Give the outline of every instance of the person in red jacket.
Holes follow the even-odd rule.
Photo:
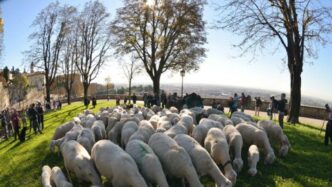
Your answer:
[[[19,118],[18,112],[14,109],[13,108],[13,112],[11,116],[11,119],[14,130],[14,135],[15,141],[19,135],[19,131],[20,127]]]

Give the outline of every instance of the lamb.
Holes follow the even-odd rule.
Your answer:
[[[53,166],[51,173],[52,171],[51,179],[55,185],[57,187],[73,187],[73,185],[68,181],[67,180],[64,174],[61,169],[57,166],[55,166],[54,168]]]
[[[101,175],[106,177],[112,184],[112,186],[119,187],[148,187],[138,170],[137,166],[135,162],[130,155],[123,150],[117,145],[108,140],[101,140],[96,143],[92,149],[91,156],[98,170]]]
[[[191,187],[203,187],[199,180],[198,176],[190,158],[187,152],[181,147],[171,138],[165,134],[161,133],[157,133],[152,135],[148,143],[148,144],[159,158],[165,171],[166,175],[174,176],[180,178],[185,178],[188,182]]]
[[[252,145],[249,147],[248,154],[248,164],[249,168],[248,173],[249,175],[254,176],[257,174],[257,164],[259,160],[259,151],[257,146],[256,145]]]
[[[187,135],[183,134],[179,134],[181,135],[176,135],[174,139],[177,143],[179,145],[185,149],[188,153],[194,165],[199,176],[210,175],[216,183],[216,186],[219,187],[228,186],[232,186],[232,184],[222,173],[207,151],[195,140],[191,137]]]
[[[87,114],[89,115],[85,116],[84,120],[80,119],[82,120],[82,126],[86,128],[91,128],[93,124],[96,120],[96,117],[92,114]]]
[[[136,122],[132,121],[127,121],[126,124],[125,122],[121,131],[121,146],[124,147],[126,146],[129,140],[133,133],[134,134],[138,129],[138,124]]]
[[[235,111],[232,115],[233,118],[233,116],[236,117],[243,119],[245,121],[250,122],[251,121],[252,123],[253,120],[251,116],[246,114],[245,113],[236,111],[236,113]]]
[[[264,149],[265,158],[264,163],[267,164],[271,164],[273,163],[275,159],[275,155],[270,143],[267,135],[265,131],[262,129],[256,126],[244,123],[241,123],[236,126],[236,129],[241,133],[243,140],[243,141],[247,146],[254,144]]]
[[[103,122],[104,121],[98,120],[96,120],[93,124],[91,128],[91,129],[94,133],[96,141],[98,141],[102,139],[105,139],[106,137],[106,133],[105,126]]]
[[[155,129],[154,129],[149,121],[145,120],[144,120],[140,122],[138,130],[134,133],[132,135],[129,140],[130,141],[136,139],[141,140],[146,143],[148,142],[151,136],[151,135],[155,133]]]
[[[92,160],[89,154],[85,148],[76,141],[72,140],[65,142],[61,145],[61,152],[63,156],[64,162],[65,167],[68,173],[73,172],[76,176],[79,181],[87,181],[92,183],[92,185],[101,185],[101,179],[97,172],[95,168]]]
[[[41,182],[42,182],[43,187],[52,187],[51,182],[51,169],[48,165],[44,165],[42,168]]]
[[[210,114],[208,117],[208,119],[212,119],[212,120],[220,122],[221,124],[225,126],[226,121],[230,119],[229,118],[222,114],[223,115],[219,114]]]
[[[196,118],[196,114],[190,110],[188,109],[182,109],[180,112],[180,118],[182,118],[182,116],[189,116],[187,115],[191,116],[193,122],[191,123],[196,124],[197,124]]]
[[[83,128],[83,129],[79,134],[77,138],[77,142],[81,144],[90,154],[91,152],[91,150],[95,142],[95,138],[94,134],[91,129],[85,128]]]
[[[280,126],[274,124],[273,121],[269,120],[262,120],[258,122],[257,125],[265,130],[268,136],[271,143],[279,144],[280,146],[279,152],[279,156],[286,156],[291,146],[286,135],[283,132],[283,131]]]
[[[237,176],[237,173],[233,170],[229,154],[229,148],[225,135],[223,131],[217,128],[211,128],[208,132],[204,142],[204,146],[206,149],[211,155],[211,156],[216,163],[217,165],[221,164],[221,166],[224,171],[226,177],[230,180],[231,180],[232,184],[235,185]]]
[[[56,140],[51,140],[50,146],[50,150],[53,152],[55,152],[55,148],[56,146],[60,147],[60,145],[64,142],[71,140],[77,140],[78,135],[79,135],[83,128],[81,125],[77,125],[75,124],[70,131],[67,132],[64,137],[61,138]]]
[[[117,118],[113,117],[108,117],[108,124],[106,128],[106,132],[107,136],[108,134],[115,125],[117,121],[118,123],[119,120]]]
[[[241,155],[241,153],[243,145],[243,140],[241,135],[236,128],[232,125],[226,125],[223,130],[225,134],[228,144],[229,144],[230,152],[234,157],[233,164],[234,169],[238,174],[242,169],[243,165],[243,161]]]
[[[172,126],[171,122],[166,120],[159,120],[158,123],[158,128],[156,129],[161,128],[162,128],[166,130],[170,129]]]
[[[116,122],[114,126],[108,133],[108,139],[112,141],[114,143],[118,145],[120,145],[121,141],[121,134],[124,122],[125,121],[119,121],[117,122]]]
[[[169,120],[172,124],[173,125],[178,124],[176,123],[180,120],[180,116],[176,113],[171,113],[167,114],[167,116],[168,122]]]
[[[166,177],[164,173],[160,162],[158,158],[153,151],[147,144],[140,140],[132,140],[127,144],[126,148],[126,152],[134,159],[146,182],[154,185],[158,185],[160,187],[167,187],[169,186],[167,182]]]
[[[239,117],[233,116],[232,115],[231,120],[235,126],[241,123],[245,123],[246,121]]]

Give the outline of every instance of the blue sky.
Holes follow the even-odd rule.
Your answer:
[[[281,62],[285,51],[280,47],[279,51],[275,54],[268,50],[261,55],[257,56],[253,62],[249,62],[252,56],[237,57],[241,52],[236,48],[231,47],[239,40],[239,36],[220,30],[207,29],[208,37],[207,51],[207,56],[197,72],[186,74],[184,81],[186,83],[196,83],[224,85],[258,88],[279,91],[289,93],[290,88],[288,68]],[[22,52],[29,49],[31,43],[27,37],[34,31],[30,26],[38,13],[52,1],[50,0],[8,0],[6,1],[1,1],[2,15],[5,23],[4,28],[4,49],[0,64],[0,67],[7,66],[13,66],[23,68],[24,56]],[[324,47],[320,47],[318,52],[319,58],[315,59],[310,59],[311,63],[304,64],[304,71],[302,75],[302,94],[325,99],[332,100],[332,67],[330,62],[332,49],[332,45],[330,44]],[[117,59],[110,59],[105,66],[98,77],[94,82],[104,83],[105,76],[111,76],[114,83],[126,83],[122,70]],[[102,0],[108,9],[112,18],[114,18],[116,9],[122,6],[122,0]],[[179,73],[167,73],[162,76],[161,83],[169,83],[180,84],[181,78]],[[217,14],[209,4],[205,8],[204,18],[207,23],[210,27]],[[144,73],[134,79],[134,83],[151,83],[150,78]],[[61,3],[82,6],[87,0],[62,0]]]

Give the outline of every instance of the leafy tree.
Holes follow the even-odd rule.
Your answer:
[[[288,122],[299,122],[299,116],[301,100],[301,75],[303,71],[303,64],[306,57],[316,57],[316,52],[315,45],[319,43],[324,45],[328,40],[328,35],[332,30],[332,8],[323,5],[319,0],[270,0],[266,1],[256,0],[224,0],[217,8],[221,15],[216,27],[228,30],[243,37],[238,46],[245,52],[254,52],[258,49],[263,49],[272,42],[278,42],[285,51],[287,64],[290,75],[290,86],[291,90],[290,97]]]
[[[154,94],[159,95],[160,89],[160,78],[163,73],[170,70],[177,71],[184,69],[188,71],[198,69],[198,64],[205,55],[205,49],[203,46],[206,42],[205,24],[203,20],[203,7],[206,1],[202,0],[154,0],[152,4],[148,4],[146,0],[124,0],[124,6],[118,10],[116,19],[112,24],[112,30],[114,37],[114,46],[116,49],[116,54],[123,55],[130,53],[138,57],[143,64],[146,71],[153,83],[153,88]]]

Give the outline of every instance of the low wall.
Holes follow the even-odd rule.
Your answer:
[[[322,120],[326,119],[327,114],[324,108],[320,108],[308,106],[301,106],[300,111],[300,116],[305,117],[317,119],[322,119]],[[216,103],[220,103],[222,106],[227,107],[228,107],[228,99],[215,98],[203,98],[203,101],[204,105],[209,106],[211,106],[213,101],[213,99],[215,99]],[[269,105],[269,102],[264,102],[263,100],[260,110],[261,111],[265,112],[267,109]],[[255,101],[252,101],[250,107],[246,109],[253,110],[254,110],[255,106]],[[97,99],[107,99],[107,96],[105,95],[97,95]],[[82,101],[83,103],[83,99],[82,97],[80,98],[76,98],[72,99],[72,102],[78,101]],[[116,97],[116,95],[109,95],[109,99],[115,99]],[[142,96],[137,96],[138,101],[139,100],[143,100]],[[125,95],[119,95],[122,101]],[[66,102],[66,100],[63,100],[63,102]]]

